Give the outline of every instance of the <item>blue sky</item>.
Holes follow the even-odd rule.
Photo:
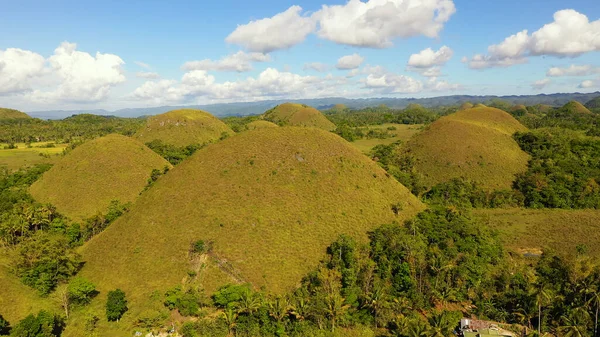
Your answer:
[[[32,1],[5,2],[0,13],[0,105],[26,110],[101,108],[112,109],[147,106],[260,100],[273,98],[354,97],[423,97],[458,94],[527,94],[600,90],[600,2],[596,0],[560,1],[555,0],[503,1],[442,0],[260,1]]]

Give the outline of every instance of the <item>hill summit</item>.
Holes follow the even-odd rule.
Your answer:
[[[132,209],[89,243],[83,251],[87,263],[82,272],[105,290],[116,286],[139,295],[179,284],[190,267],[188,252],[193,242],[201,240],[212,247],[209,257],[221,267],[212,277],[213,270],[200,271],[198,277],[213,280],[213,286],[231,282],[249,282],[257,288],[265,286],[268,291],[279,292],[293,288],[323,257],[327,246],[342,233],[366,240],[366,232],[384,223],[401,222],[424,208],[419,200],[375,163],[337,135],[314,128],[284,127],[247,131],[200,150],[162,178],[136,201]],[[210,281],[202,284],[210,290]],[[233,276],[219,279],[219,274]]]
[[[285,103],[275,107],[272,109],[267,111],[262,115],[263,119],[272,122],[281,126],[291,126],[314,127],[330,131],[336,129],[335,125],[324,116],[321,112],[316,109],[306,105],[293,103]]]
[[[234,133],[229,127],[220,120],[209,113],[201,110],[191,109],[180,109],[171,111],[158,115],[150,117],[144,127],[136,133],[135,137],[144,143],[150,142],[154,140],[159,140],[166,144],[182,147],[190,145],[210,143],[216,141],[225,136],[233,135]]]
[[[582,104],[579,102],[574,100],[569,102],[562,107],[563,110],[573,113],[589,114],[592,112]]]
[[[420,133],[414,136],[406,145],[403,152],[412,155],[416,161],[416,169],[424,175],[426,183],[431,186],[454,178],[463,177],[476,182],[486,189],[510,188],[515,174],[526,170],[528,157],[511,137],[514,132],[527,129],[509,114],[499,109],[486,107],[478,107],[465,110],[443,117],[433,123]]]
[[[112,200],[118,200],[122,203],[134,201],[145,186],[153,169],[163,170],[165,166],[172,167],[168,162],[144,145],[133,139],[122,135],[113,134],[83,143],[67,154],[30,187],[30,192],[37,201],[54,204],[59,212],[75,220],[81,220],[94,215],[98,212],[105,212]]]
[[[25,113],[14,109],[2,108],[0,108],[0,119],[30,119],[31,117]]]
[[[599,109],[600,107],[600,96],[588,101],[585,105],[585,107],[588,109]]]

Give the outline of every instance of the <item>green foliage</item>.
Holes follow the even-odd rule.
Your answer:
[[[191,250],[193,252],[191,253],[202,254],[209,250],[208,249],[209,246],[203,241],[205,240],[198,240],[194,242],[193,242]]]
[[[460,178],[455,178],[450,181],[438,184],[434,186],[422,196],[423,200],[429,204],[433,205],[452,206],[464,208],[490,208],[513,207],[519,207],[523,206],[523,196],[520,192],[511,190],[498,190],[490,192],[483,189],[476,183]]]
[[[559,129],[544,129],[514,134],[514,137],[524,151],[528,152],[532,157],[529,163],[527,172],[517,175],[514,187],[524,195],[526,207],[539,208],[543,207],[554,208],[600,208],[600,145],[600,140],[594,138],[582,136],[577,133]]]
[[[234,285],[231,284],[220,287],[212,296],[214,305],[220,308],[232,308],[238,305],[238,303],[243,297],[246,293],[250,291],[249,285]]]
[[[109,116],[100,116],[88,114],[82,114],[66,118],[62,120],[42,120],[34,118],[29,119],[7,120],[0,120],[0,143],[23,143],[53,141],[60,143],[69,143],[86,139],[91,139],[114,133],[130,136],[134,134],[144,123],[144,119],[138,118],[124,118]]]
[[[87,241],[104,230],[113,222],[119,217],[128,211],[131,205],[130,203],[123,204],[116,200],[112,200],[105,214],[99,213],[92,217],[85,220],[85,224],[81,233],[81,238],[83,241]],[[76,229],[72,229],[72,233],[75,234]]]
[[[164,158],[173,165],[177,165],[185,159],[193,154],[198,150],[205,146],[207,144],[194,144],[181,147],[165,143],[161,140],[157,139],[147,143],[146,144],[148,147]]]
[[[65,281],[76,273],[82,265],[81,257],[72,250],[66,238],[62,236],[38,232],[37,234],[18,245],[12,263],[13,272],[20,278],[23,283],[37,290],[43,296],[48,295],[56,286],[60,282]]]
[[[378,125],[387,123],[408,124],[424,124],[432,122],[438,118],[441,114],[445,114],[445,110],[439,109],[435,112],[418,105],[410,105],[404,109],[392,109],[385,106],[371,107],[363,108],[358,110],[346,109],[334,109],[325,111],[326,117],[338,127],[337,133],[344,137],[343,127],[349,128],[362,127],[370,125]]]
[[[0,316],[0,335],[8,335],[11,329],[10,324],[1,314]]]
[[[426,191],[426,187],[423,181],[423,176],[415,169],[415,161],[413,157],[407,154],[400,154],[400,151],[402,144],[401,142],[397,142],[387,145],[381,144],[374,147],[370,152],[370,157],[375,161],[392,176],[411,191],[415,195],[419,196]]]
[[[36,315],[31,314],[19,322],[11,331],[10,336],[19,337],[56,337],[60,336],[64,327],[64,322],[57,316],[42,310]]]
[[[89,304],[93,297],[95,297],[98,293],[94,284],[88,280],[79,276],[72,279],[69,283],[67,290],[69,298],[74,304],[85,305]]]
[[[171,310],[177,309],[181,315],[186,316],[197,316],[201,307],[203,303],[203,298],[202,293],[194,289],[183,290],[180,286],[173,289],[166,292],[165,295],[164,305]]]
[[[125,293],[119,289],[108,292],[106,306],[106,316],[108,321],[118,321],[128,309],[127,305],[128,303]]]

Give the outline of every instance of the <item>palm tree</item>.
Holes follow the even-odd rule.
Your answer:
[[[363,306],[367,308],[372,312],[374,316],[375,326],[376,330],[378,327],[378,316],[381,312],[387,308],[389,308],[390,304],[388,301],[388,297],[386,292],[384,288],[377,285],[373,290],[373,291],[367,294]]]
[[[428,322],[430,326],[429,330],[429,335],[433,337],[446,337],[451,336],[456,324],[452,319],[450,314],[446,311],[440,311],[434,312],[428,317]]]
[[[273,300],[268,302],[269,314],[272,317],[276,320],[279,325],[282,322],[284,318],[288,316],[292,308],[287,298],[285,297],[278,296]]]
[[[588,326],[590,321],[590,317],[588,312],[583,308],[579,307],[574,309],[566,316],[561,316],[561,321],[562,325],[557,329],[561,337],[589,337],[588,330]]]
[[[241,293],[240,299],[237,305],[237,314],[244,314],[251,315],[259,309],[261,305],[260,300],[251,290],[247,289],[247,290]]]
[[[404,331],[404,334],[408,337],[430,337],[429,330],[427,324],[421,320],[417,318],[410,320],[407,325],[406,331]]]
[[[594,335],[592,336],[597,337],[598,335],[598,319],[600,307],[600,292],[597,288],[591,293],[592,297],[589,299],[588,303],[593,304],[595,307],[594,328]]]
[[[550,289],[544,284],[539,284],[535,294],[538,307],[538,335],[541,336],[541,330],[543,318],[542,317],[542,307],[544,303],[549,302],[553,295],[552,294]]]
[[[227,308],[223,313],[222,311],[222,315],[228,327],[228,336],[235,336],[235,327],[237,323],[238,314],[231,308]]]

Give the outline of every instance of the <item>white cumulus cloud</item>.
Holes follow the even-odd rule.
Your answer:
[[[50,66],[50,71],[53,77],[57,79],[59,83],[56,88],[35,90],[31,95],[32,100],[45,102],[60,101],[85,103],[105,100],[108,96],[112,87],[127,80],[121,67],[125,63],[119,56],[111,54],[104,54],[97,52],[95,57],[86,52],[76,51],[76,43],[63,42],[59,47],[55,49],[54,53],[47,61]]]
[[[568,67],[563,68],[559,67],[553,67],[548,70],[546,75],[551,77],[574,76],[586,76],[595,74],[600,72],[600,67],[595,67],[591,65],[575,65],[573,64]]]
[[[271,60],[270,55],[256,52],[247,53],[242,51],[224,57],[219,60],[214,60],[206,59],[198,61],[190,61],[185,63],[182,67],[183,70],[201,70],[224,71],[246,72],[252,70],[252,63],[257,62],[267,62]]]
[[[289,48],[305,40],[306,36],[315,30],[315,22],[313,18],[302,15],[302,8],[299,6],[292,6],[284,12],[277,14],[273,17],[249,22],[248,24],[240,25],[226,38],[226,42],[243,46],[249,50],[254,52],[267,53],[277,50]]]
[[[540,90],[544,88],[549,84],[551,83],[551,80],[547,78],[546,78],[536,81],[531,85],[533,89]]]
[[[354,53],[356,54],[348,55],[344,56],[338,59],[336,66],[337,69],[344,70],[356,69],[357,68],[364,62],[364,58],[358,54]]]
[[[429,68],[435,66],[439,66],[443,65],[449,61],[453,55],[453,50],[446,46],[442,46],[437,52],[429,48],[423,50],[417,54],[412,54],[409,59],[408,66],[418,68]]]
[[[586,89],[591,88],[598,86],[597,83],[591,80],[586,80],[582,82],[581,82],[578,88]]]
[[[554,21],[545,25],[530,35],[526,29],[506,38],[502,43],[488,47],[488,55],[477,54],[470,59],[463,60],[470,68],[479,69],[494,67],[505,67],[527,62],[527,57],[532,56],[549,55],[559,57],[575,57],[588,52],[600,51],[600,20],[590,22],[587,16],[572,9],[566,9],[555,12]]]
[[[323,5],[322,9],[313,15],[320,25],[317,33],[319,37],[341,44],[363,47],[384,48],[392,46],[394,38],[404,38],[421,35],[432,38],[438,37],[439,32],[443,29],[444,25],[457,10],[452,0],[369,0],[365,2],[358,0],[350,0],[344,5]]]
[[[45,66],[45,58],[38,54],[30,51],[14,48],[9,48],[5,50],[0,50],[0,95],[5,95],[19,93],[26,91],[31,90],[31,83],[33,79],[44,74]]]

